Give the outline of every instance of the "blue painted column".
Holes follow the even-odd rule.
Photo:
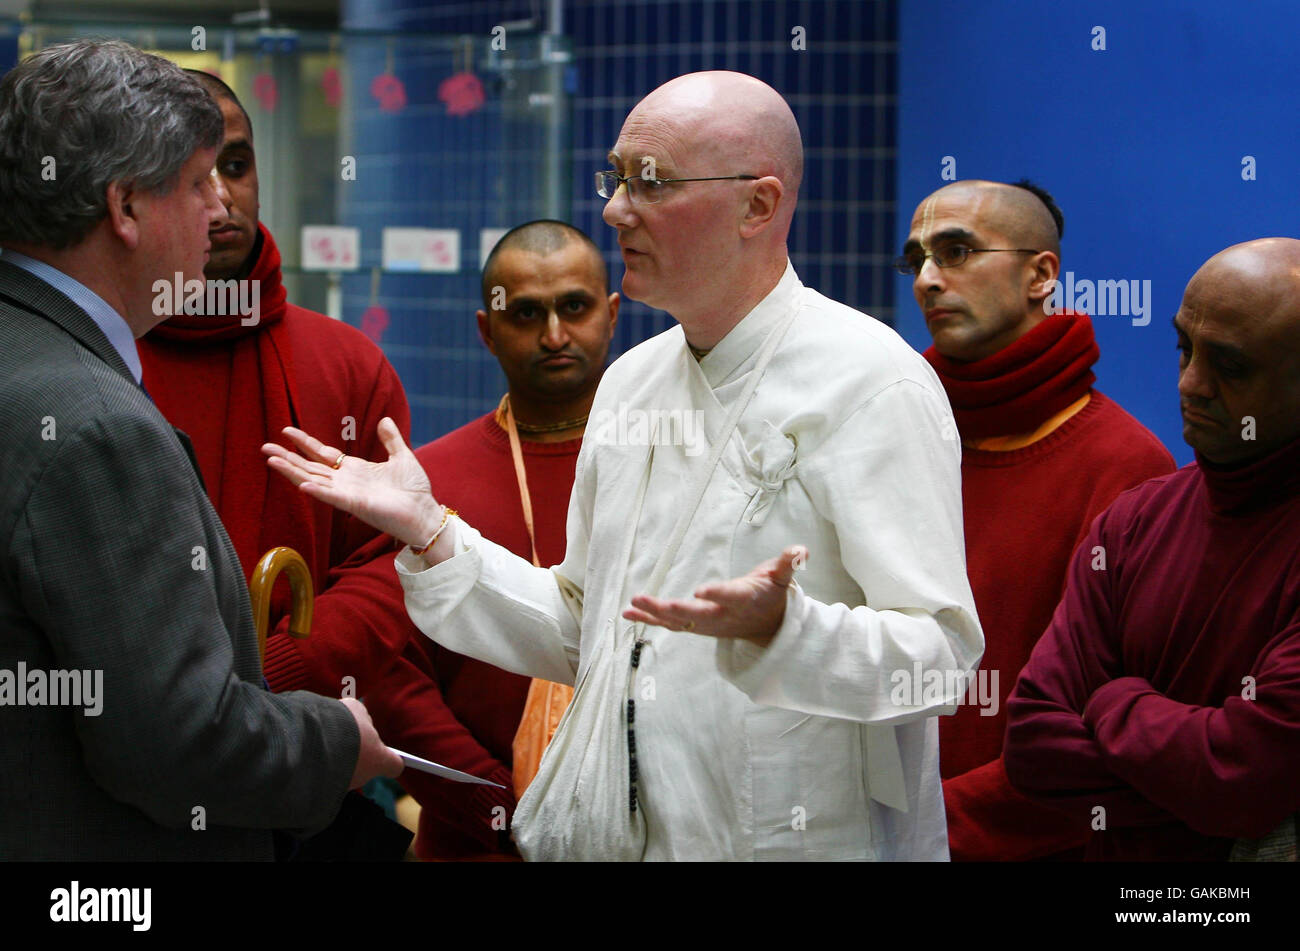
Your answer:
[[[19,25],[16,21],[8,20],[0,20],[0,75],[4,74],[18,62],[18,45]]]
[[[481,51],[493,25],[483,16],[450,25],[445,17],[437,21],[430,5],[400,0],[343,0],[343,29],[381,34],[344,36],[345,96],[340,123],[340,150],[356,158],[356,180],[339,183],[338,222],[361,229],[363,271],[343,281],[343,319],[357,326],[371,301],[371,268],[381,265],[383,227],[458,228],[461,239],[459,272],[452,274],[381,274],[379,300],[391,317],[380,343],[403,381],[412,409],[412,438],[417,445],[432,440],[491,408],[506,386],[496,363],[478,339],[474,311],[481,306],[478,277],[480,228],[508,226],[502,106],[490,87],[484,106],[469,115],[452,116],[439,98],[439,85],[465,66],[465,45],[454,34],[470,35],[474,47]],[[397,111],[385,111],[372,93],[372,82],[390,69],[405,88],[406,104]],[[474,72],[490,86],[476,52]]]

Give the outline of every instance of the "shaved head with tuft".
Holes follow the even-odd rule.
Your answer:
[[[1033,191],[1023,186],[980,180],[966,180],[953,183],[934,192],[927,201],[947,197],[979,208],[985,223],[996,230],[1016,247],[1020,247],[1051,251],[1060,257],[1060,228],[1044,200]]]
[[[1052,295],[1060,269],[1060,241],[1065,220],[1048,192],[1026,180],[1013,184],[968,179],[942,187],[924,199],[916,209],[902,253],[914,272],[913,291],[937,351],[947,358],[969,363],[992,356],[1031,330],[1048,317],[1045,307]],[[966,248],[965,256],[952,266],[938,267],[933,256],[937,249]]]

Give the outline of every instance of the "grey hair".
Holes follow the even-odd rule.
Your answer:
[[[106,189],[114,181],[154,194],[165,194],[175,186],[181,166],[199,149],[218,147],[225,129],[221,111],[201,85],[172,62],[118,40],[88,40],[48,47],[20,62],[0,82],[0,241],[62,249],[79,244],[107,212]]]

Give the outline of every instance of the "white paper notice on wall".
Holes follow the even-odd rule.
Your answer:
[[[482,228],[480,232],[480,258],[479,265],[480,271],[485,267],[488,256],[497,243],[510,229],[504,228]]]
[[[455,229],[399,228],[383,228],[383,268],[389,271],[453,273],[459,271],[460,257],[460,232]]]
[[[358,269],[360,261],[360,233],[358,228],[339,226],[306,225],[301,228],[301,257],[303,270],[318,271],[353,271]]]

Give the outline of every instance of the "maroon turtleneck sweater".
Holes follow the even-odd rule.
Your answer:
[[[942,357],[932,347],[925,353],[948,393],[962,437],[1021,434],[1033,430],[1081,396],[1090,393],[1088,403],[1051,433],[1023,447],[1003,452],[963,446],[961,469],[967,569],[986,643],[980,674],[997,705],[962,705],[954,715],[939,718],[940,758],[951,853],[953,861],[1014,861],[1038,858],[1078,858],[1088,835],[1056,811],[1026,799],[1009,786],[1001,758],[1006,699],[1062,596],[1069,562],[1092,522],[1122,491],[1174,469],[1173,459],[1152,433],[1114,402],[1090,387],[1098,351],[1088,315],[1068,313],[1050,317],[1010,346],[984,360],[960,364]]]
[[[1096,520],[1070,566],[1065,595],[1008,700],[1008,725],[1003,756],[1008,777],[1016,789],[1067,810],[1078,824],[1105,826],[1090,837],[1087,858],[1126,860],[1222,860],[1236,838],[1260,838],[1300,808],[1300,450],[1299,440],[1254,463],[1225,472],[1200,461],[1123,494]]]

